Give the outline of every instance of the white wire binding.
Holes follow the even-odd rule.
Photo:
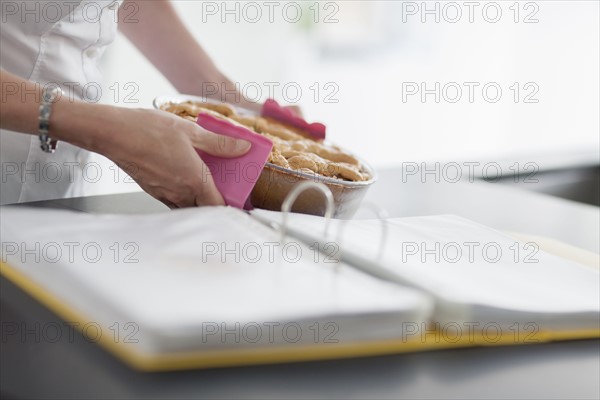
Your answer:
[[[327,237],[329,224],[334,212],[335,205],[332,193],[328,187],[322,183],[310,181],[304,181],[295,186],[286,197],[283,202],[281,207],[282,213],[282,220],[280,228],[280,242],[284,244],[287,228],[287,219],[293,205],[301,193],[308,189],[316,189],[324,195],[326,201],[325,220],[325,237]]]
[[[373,211],[381,223],[382,230],[381,231],[380,244],[378,252],[376,258],[377,261],[381,260],[385,247],[387,241],[388,233],[388,228],[387,219],[389,216],[385,209],[373,203],[367,202],[364,202],[359,209],[367,208]],[[341,247],[342,236],[345,227],[348,220],[342,220],[339,224],[339,228],[337,234],[336,243],[339,249],[338,254],[338,261],[341,261],[342,257],[342,245]]]
[[[332,193],[327,186],[321,183],[309,181],[305,181],[295,186],[286,197],[281,207],[282,213],[282,219],[280,227],[280,242],[284,243],[287,230],[287,223],[288,215],[294,203],[302,192],[308,189],[315,189],[320,191],[324,196],[326,200],[324,243],[319,245],[319,250],[324,252],[324,246],[326,246],[330,222],[334,211],[334,201]],[[387,219],[389,216],[386,210],[370,202],[366,202],[361,205],[360,209],[366,208],[373,211],[381,223],[382,228],[379,249],[375,260],[379,261],[383,256],[388,236],[388,228]],[[348,220],[340,220],[336,241],[338,253],[337,259],[338,263],[338,267],[336,271],[339,269],[339,263],[342,259],[342,247],[341,245],[344,229]]]

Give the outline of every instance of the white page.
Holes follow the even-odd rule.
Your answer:
[[[334,338],[341,340],[361,340],[399,335],[401,321],[419,322],[427,318],[432,310],[429,298],[418,291],[404,289],[371,277],[344,265],[325,263],[322,256],[302,245],[302,258],[296,256],[297,244],[291,243],[285,253],[276,233],[239,210],[225,207],[210,207],[175,211],[149,215],[91,215],[62,211],[5,207],[0,209],[3,260],[104,328],[116,322],[134,322],[139,329],[139,346],[146,351],[184,350],[194,346],[256,345],[251,341],[236,341],[235,336],[200,338],[202,331],[216,324],[259,326],[265,330],[263,322],[298,322],[304,329],[302,341],[312,341],[314,333],[305,330],[315,322],[335,321],[339,329]],[[263,337],[259,344],[281,340]],[[103,254],[96,257],[98,247]],[[56,256],[58,247],[63,255]],[[322,334],[332,333],[332,327]],[[290,262],[282,262],[284,255]],[[258,259],[258,248],[263,254]]]
[[[334,242],[341,247],[343,259],[359,268],[387,279],[425,289],[439,299],[436,319],[447,322],[464,322],[497,323],[503,326],[533,322],[539,329],[597,328],[600,309],[600,278],[597,271],[536,249],[535,243],[527,245],[485,226],[454,216],[435,216],[390,219],[386,221],[388,233],[383,252],[378,259],[382,236],[382,222],[377,220],[331,221],[328,237],[323,239],[325,223],[323,218],[290,213],[287,228],[291,235],[301,235],[308,241]],[[264,220],[281,222],[281,214],[255,209],[253,215]]]

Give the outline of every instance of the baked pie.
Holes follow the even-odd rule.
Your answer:
[[[159,107],[163,110],[195,122],[200,112],[205,112],[234,123],[242,125],[269,138],[273,143],[273,148],[268,158],[268,162],[281,167],[310,174],[316,174],[327,177],[355,182],[366,181],[372,178],[365,170],[358,159],[335,146],[314,139],[300,129],[266,117],[242,115],[238,114],[233,107],[225,103],[213,103],[194,101],[187,101],[179,103],[167,103]]]

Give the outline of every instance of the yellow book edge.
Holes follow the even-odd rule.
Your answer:
[[[116,342],[107,335],[101,335],[98,341],[100,345],[129,366],[142,371],[160,371],[223,367],[351,358],[457,348],[488,346],[502,346],[528,344],[536,344],[557,341],[600,338],[600,329],[589,329],[572,331],[503,332],[492,340],[477,332],[456,338],[441,331],[429,332],[424,338],[412,339],[394,339],[388,340],[306,345],[273,346],[257,348],[194,351],[155,355],[142,353],[126,343]],[[6,263],[0,262],[0,274],[66,321],[78,323],[77,327],[84,326],[92,321]]]

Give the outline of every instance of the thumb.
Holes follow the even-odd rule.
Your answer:
[[[249,151],[251,147],[251,143],[245,140],[240,139],[236,139],[223,135],[216,134],[196,125],[194,131],[191,136],[192,145],[196,148],[204,151],[207,153],[215,156],[229,158],[241,156]]]

